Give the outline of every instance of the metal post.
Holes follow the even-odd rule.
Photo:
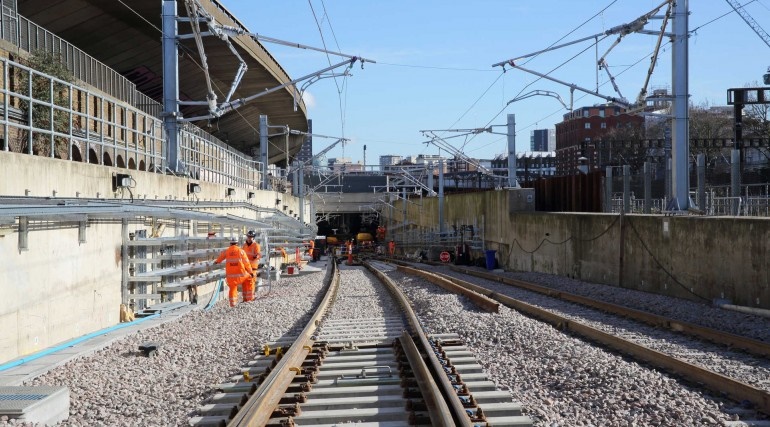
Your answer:
[[[128,279],[129,275],[128,266],[128,245],[127,243],[129,239],[128,224],[128,219],[122,217],[121,222],[121,303],[128,305],[129,296],[128,287]]]
[[[613,211],[612,206],[612,198],[613,178],[613,174],[611,165],[606,167],[605,184],[605,212],[610,213]]]
[[[428,165],[427,182],[428,186],[432,191],[434,187],[434,177],[433,173],[434,171],[433,162],[429,160]]]
[[[688,76],[688,0],[677,0],[674,4],[673,18],[672,69],[673,111],[674,116],[673,120],[674,124],[672,129],[673,147],[672,155],[673,165],[672,188],[673,198],[667,210],[687,211],[689,207],[689,172],[688,168],[689,136],[688,123],[689,119]]]
[[[268,130],[267,115],[259,115],[259,130],[260,152],[260,161],[263,167],[262,174],[263,174],[261,182],[260,189],[265,190],[271,189],[267,177],[268,155]]]
[[[643,170],[644,176],[644,206],[643,211],[646,215],[651,213],[651,183],[652,179],[651,174],[651,166],[652,166],[650,162],[645,162]]]
[[[507,128],[508,150],[507,168],[508,172],[508,187],[514,188],[518,187],[516,172],[516,157],[515,150],[516,152],[515,131],[515,114],[507,114]]]
[[[299,218],[301,223],[305,224],[304,217],[304,168],[299,168],[298,166],[297,170],[298,182],[298,190],[297,190],[299,197]]]
[[[163,63],[163,118],[166,134],[166,155],[167,167],[173,172],[179,172],[180,168],[179,155],[179,131],[178,126],[179,112],[178,108],[179,94],[177,41],[178,32],[177,21],[177,0],[163,0],[163,9],[162,24],[163,28],[162,41]]]
[[[629,213],[631,209],[630,202],[630,179],[631,175],[630,170],[630,165],[623,165],[623,210],[625,213]]]
[[[438,210],[439,232],[443,237],[444,227],[444,164],[443,159],[439,159],[439,173]]]
[[[286,130],[285,137],[285,167],[288,172],[289,168],[289,138],[290,128],[286,125],[285,132]],[[287,178],[288,180],[288,175]]]
[[[734,148],[731,152],[731,192],[730,196],[733,197],[731,205],[731,209],[732,215],[739,215],[739,199],[741,195],[740,192],[740,183],[741,179],[740,174],[740,150]]]
[[[696,159],[697,169],[697,200],[698,208],[705,214],[708,209],[706,202],[705,190],[706,178],[705,154],[703,153],[698,154]]]
[[[666,168],[665,172],[666,176],[666,188],[667,202],[669,203],[673,200],[675,200],[675,197],[673,193],[673,189],[672,180],[673,176],[672,165],[672,160],[670,157],[665,160],[666,164]]]
[[[740,197],[741,169],[742,135],[742,113],[744,105],[745,95],[745,91],[741,90],[735,90],[734,117],[734,148],[731,152],[731,197]],[[732,209],[733,215],[739,215],[739,199],[732,199]]]
[[[298,182],[298,164],[295,160],[293,167],[292,168],[292,193],[295,197],[299,197]],[[288,169],[288,164],[287,167]]]
[[[403,213],[402,234],[403,238],[402,240],[402,244],[406,250],[407,230],[407,190],[405,186],[402,190],[403,192],[403,201],[402,199],[403,207]]]

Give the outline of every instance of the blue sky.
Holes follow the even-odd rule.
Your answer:
[[[350,78],[324,79],[309,87],[307,102],[315,133],[349,138],[353,141],[330,151],[326,157],[349,157],[354,161],[362,160],[366,145],[366,164],[377,164],[380,155],[439,154],[439,148],[426,143],[419,129],[475,128],[506,124],[506,114],[516,114],[518,151],[528,150],[530,130],[554,127],[566,111],[556,99],[540,95],[505,106],[516,95],[534,90],[554,91],[569,103],[569,88],[518,70],[503,71],[492,64],[544,49],[558,41],[563,43],[602,32],[632,20],[658,6],[663,0],[478,0],[470,1],[448,0],[220,0],[253,33],[293,42],[335,50],[375,60],[377,64],[355,65]],[[735,12],[719,18],[732,10],[725,0],[690,0],[689,91],[694,104],[726,105],[726,89],[760,82],[770,63],[770,48]],[[583,43],[542,54],[525,64],[528,68],[595,91],[597,84],[596,51],[592,42]],[[606,58],[622,95],[635,100],[644,82],[656,38],[650,35],[630,34]],[[325,54],[266,43],[266,47],[294,79],[330,65]],[[507,151],[505,136],[481,134],[471,138],[452,138],[451,143],[472,157],[488,159]],[[671,82],[671,48],[666,38],[649,88],[670,87]],[[770,0],[739,0],[766,31],[770,31]],[[602,99],[575,91],[574,102],[576,107],[601,103]],[[599,93],[617,96],[603,71],[598,72]],[[617,37],[611,36],[599,44],[598,51],[601,57]],[[314,152],[319,151],[332,140],[315,139]],[[658,30],[662,21],[652,19],[645,29]],[[332,56],[332,64],[342,59]],[[440,133],[447,137],[457,133]]]

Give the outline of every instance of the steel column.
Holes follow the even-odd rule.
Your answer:
[[[266,190],[271,189],[267,177],[268,155],[268,132],[267,115],[259,115],[259,130],[260,152],[260,159],[263,168],[262,173],[262,181],[260,189]]]
[[[166,133],[166,155],[167,167],[173,172],[180,172],[179,151],[179,130],[178,126],[179,112],[178,106],[179,98],[178,60],[177,41],[178,32],[177,19],[177,5],[176,0],[163,0],[162,9],[163,7],[162,24],[163,29],[162,40],[163,64],[163,120]]]
[[[686,212],[689,207],[689,172],[688,168],[689,138],[689,128],[688,60],[688,0],[675,0],[672,20],[674,36],[672,38],[672,70],[673,116],[672,136],[673,142],[672,159],[673,161],[672,198],[666,210]]]
[[[508,186],[512,188],[518,187],[516,171],[516,157],[515,150],[516,152],[515,130],[515,114],[507,114],[507,128],[508,150],[507,168],[508,170]]]

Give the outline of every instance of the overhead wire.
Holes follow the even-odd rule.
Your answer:
[[[345,117],[342,98],[342,90],[336,76],[332,76],[337,88],[340,112],[341,128],[341,136],[345,137]],[[308,4],[319,32],[324,49],[327,50],[327,47],[322,28],[312,3],[312,0],[308,0]],[[329,21],[329,26],[331,29],[331,23],[325,9],[325,5],[323,5],[324,11],[324,15]],[[330,66],[332,64],[330,55],[326,53],[327,60]],[[334,36],[335,42],[336,44],[336,36]],[[334,35],[333,28],[332,30],[331,30]],[[337,45],[337,46],[339,50],[339,45]]]
[[[427,69],[432,69],[450,71],[458,71],[491,72],[495,72],[498,70],[490,69],[464,68],[453,67],[431,66],[408,64],[391,63],[387,62],[378,61],[378,65],[384,65],[398,67],[414,68]]]
[[[549,45],[546,49],[554,46],[576,31],[578,30],[601,14],[618,1],[619,0],[613,0],[606,6],[589,18]],[[514,99],[523,93],[528,88],[543,78],[538,77],[538,78],[524,86],[512,99]],[[490,119],[484,127],[488,127],[492,122],[497,119],[507,107],[507,103],[492,119]],[[584,52],[584,50],[550,71],[546,75],[560,68],[573,59]],[[449,127],[451,128],[456,124],[475,106],[478,101],[478,99],[468,110]],[[461,147],[461,150],[464,149],[465,145],[475,139],[480,134],[476,134]],[[525,64],[535,59],[540,54],[538,54],[526,59]],[[482,94],[482,98],[489,89]],[[589,48],[594,47],[591,44]]]

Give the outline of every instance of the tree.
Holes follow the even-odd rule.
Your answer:
[[[17,93],[30,95],[31,100],[19,98],[19,109],[23,112],[22,117],[31,117],[30,126],[34,129],[44,129],[66,134],[69,133],[70,121],[70,113],[66,111],[70,108],[70,101],[68,87],[66,83],[72,82],[73,78],[71,73],[66,67],[59,54],[41,50],[37,50],[24,62],[32,71],[16,68],[18,86]],[[44,156],[51,156],[51,135],[44,133],[32,130],[32,153]],[[66,159],[69,146],[68,138],[57,136],[53,138],[54,156]],[[28,131],[20,132],[22,151],[28,151],[29,135]],[[66,110],[57,109],[57,106]]]
[[[711,144],[707,140],[722,139],[732,140],[734,137],[734,128],[733,124],[734,120],[731,108],[710,106],[707,102],[696,106],[691,104],[689,113],[690,121],[689,134],[690,132],[690,155],[694,157],[701,153],[705,154],[707,165],[723,156],[723,149],[720,144]],[[705,144],[693,144],[693,140],[706,140]]]
[[[645,147],[643,141],[645,138],[645,129],[641,126],[621,126],[611,129],[602,137],[599,150],[603,165],[618,166],[629,165],[633,174],[640,172],[649,154],[649,149]]]

